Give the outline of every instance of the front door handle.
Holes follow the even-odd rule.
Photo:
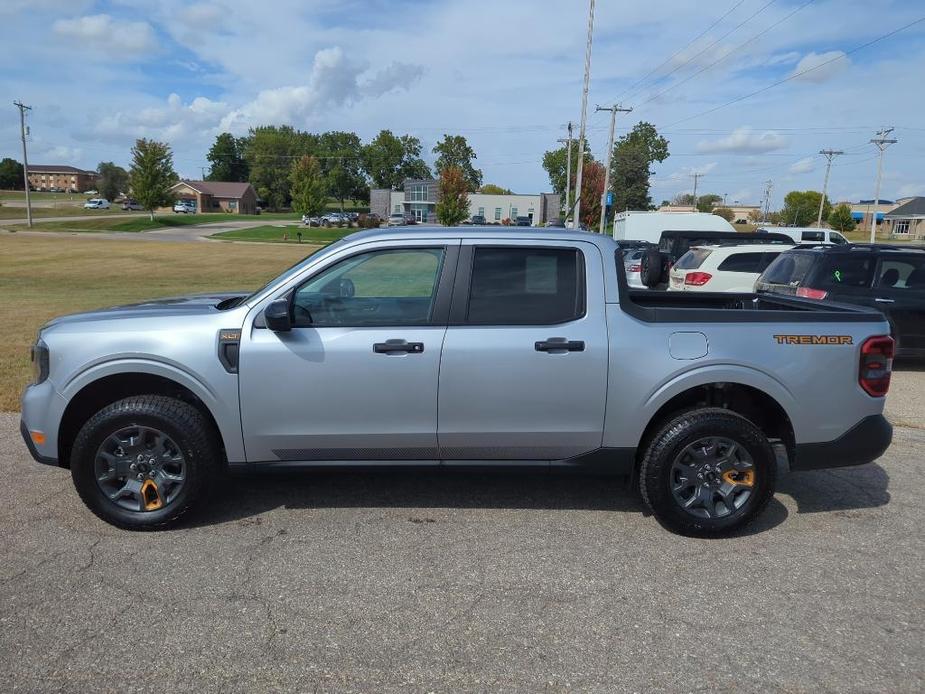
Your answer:
[[[895,303],[895,300],[888,298],[875,298],[875,301],[881,303]]]
[[[585,347],[584,341],[578,340],[568,340],[565,338],[553,337],[543,341],[539,341],[535,342],[535,350],[545,352],[561,352],[584,351]]]
[[[373,348],[374,353],[380,354],[399,353],[422,353],[424,350],[424,344],[421,342],[408,342],[402,339],[390,339],[383,343],[374,343]]]

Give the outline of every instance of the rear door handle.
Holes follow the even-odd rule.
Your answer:
[[[881,303],[895,303],[895,299],[885,298],[875,298],[875,301]]]
[[[580,340],[568,340],[565,338],[549,338],[545,341],[539,341],[535,342],[535,351],[549,352],[584,351],[585,347],[585,342]]]
[[[380,354],[399,353],[422,353],[424,350],[424,344],[421,342],[408,342],[402,339],[390,339],[383,343],[374,343],[373,348],[374,353]]]

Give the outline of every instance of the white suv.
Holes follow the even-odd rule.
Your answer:
[[[174,213],[195,214],[196,212],[196,204],[194,200],[188,199],[178,199],[173,208]]]
[[[784,251],[791,247],[778,244],[754,244],[750,245],[714,245],[693,247],[674,264],[670,271],[669,291],[743,292],[750,293],[754,291],[755,282],[766,267]]]
[[[110,209],[111,204],[108,200],[101,198],[95,198],[87,200],[83,205],[83,208],[88,209]]]

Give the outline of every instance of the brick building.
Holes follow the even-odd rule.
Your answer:
[[[96,171],[89,171],[66,165],[47,165],[29,164],[28,175],[30,186],[33,190],[46,191],[56,188],[68,192],[82,192],[95,189],[99,177]]]
[[[221,212],[241,214],[257,214],[257,196],[251,184],[244,182],[221,182],[185,180],[177,183],[171,188],[171,192],[177,199],[190,199],[195,201],[197,212]]]

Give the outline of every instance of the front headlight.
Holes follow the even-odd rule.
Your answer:
[[[33,370],[33,384],[37,384],[41,383],[47,379],[49,374],[49,351],[47,345],[40,339],[31,347],[31,359]]]

